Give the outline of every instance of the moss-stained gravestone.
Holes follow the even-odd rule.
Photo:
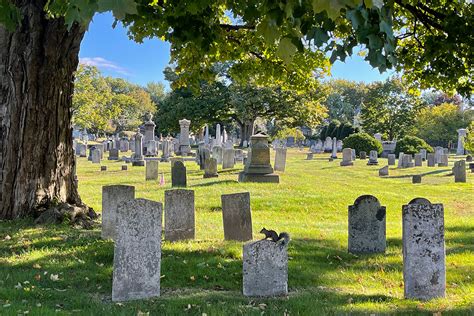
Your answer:
[[[117,226],[117,218],[118,206],[122,203],[135,198],[135,186],[117,185],[112,185],[110,186],[102,186],[102,224],[101,237],[105,239],[110,238],[115,240],[116,236]]]
[[[355,200],[354,205],[349,206],[348,227],[348,251],[351,253],[381,253],[385,252],[386,246],[386,210],[385,206],[381,206],[378,200],[374,196],[368,195],[364,195],[359,197]]]
[[[405,298],[413,299],[426,300],[441,297],[445,297],[446,279],[445,254],[444,227],[444,210],[442,204],[432,204],[425,201],[414,201],[408,205],[404,205],[402,209],[402,217],[403,231],[402,235],[403,249],[403,264],[404,292]]]
[[[252,239],[252,224],[250,204],[250,192],[243,192],[245,193],[227,194],[221,196],[223,218],[224,234],[225,240],[247,241]]]
[[[191,239],[195,239],[195,217],[194,190],[176,189],[165,191],[165,217],[164,221],[165,225],[165,240],[173,241]]]

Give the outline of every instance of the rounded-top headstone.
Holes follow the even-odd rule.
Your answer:
[[[413,199],[407,204],[416,204],[431,205],[431,203],[428,199],[420,197],[418,197]]]

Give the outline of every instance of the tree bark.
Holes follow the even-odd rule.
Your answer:
[[[82,204],[77,191],[77,186],[74,176],[75,162],[72,144],[71,114],[74,76],[78,63],[78,55],[85,28],[75,25],[68,31],[63,19],[47,19],[43,10],[46,0],[19,0],[13,1],[20,10],[22,17],[20,24],[15,31],[10,32],[0,26],[0,112],[4,111],[2,123],[3,134],[0,151],[2,155],[1,168],[3,175],[1,186],[0,219],[11,219],[27,216],[39,208],[60,202],[78,205]]]
[[[255,120],[248,120],[250,121],[239,122],[240,127],[241,131],[241,142],[240,146],[243,146],[243,142],[246,141],[247,141],[248,146],[250,143],[250,137],[251,137],[253,133],[254,125]]]

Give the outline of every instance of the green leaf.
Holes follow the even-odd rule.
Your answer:
[[[0,0],[0,24],[5,26],[6,30],[13,31],[17,26],[20,21],[20,13],[17,7],[12,4],[9,0]]]
[[[279,29],[274,20],[271,20],[265,19],[258,25],[257,29],[257,33],[261,34],[264,38],[266,44],[271,45],[273,45],[277,39],[281,36]]]
[[[387,21],[383,20],[379,23],[380,30],[386,34],[387,34],[388,38],[392,39],[394,38],[393,33],[392,25],[390,25]]]
[[[354,28],[354,29],[358,29],[359,27],[360,26],[365,24],[365,18],[364,18],[359,10],[348,10],[346,16],[347,14],[347,17],[351,22]]]
[[[329,40],[329,36],[326,31],[321,28],[316,28],[318,29],[315,29],[313,37],[315,45],[319,47],[321,46]]]
[[[276,52],[277,56],[281,58],[284,62],[288,64],[292,62],[293,56],[297,51],[297,47],[292,43],[292,39],[287,37],[283,37],[280,41],[278,48]]]
[[[108,11],[112,11],[115,18],[119,20],[124,19],[126,14],[137,14],[137,9],[136,4],[134,0],[99,0],[99,11],[102,12]]]

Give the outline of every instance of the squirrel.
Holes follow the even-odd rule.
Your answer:
[[[259,232],[265,235],[265,238],[262,239],[265,240],[269,238],[274,242],[280,243],[282,247],[288,244],[290,240],[290,237],[288,233],[284,232],[277,234],[277,232],[273,230],[268,230],[265,228],[261,228],[263,229]]]

